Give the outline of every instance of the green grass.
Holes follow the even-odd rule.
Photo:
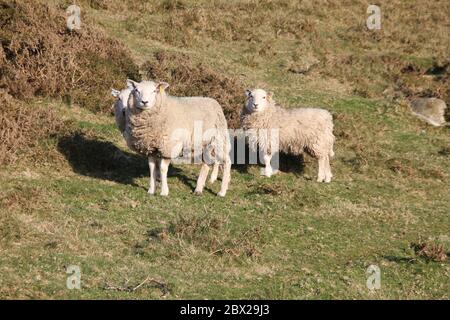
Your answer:
[[[257,167],[250,167],[247,173],[234,170],[230,191],[225,199],[217,198],[218,185],[209,186],[202,197],[193,196],[192,190],[198,169],[194,166],[173,166],[169,180],[171,194],[168,198],[147,195],[147,177],[145,158],[135,158],[138,170],[123,163],[113,173],[108,169],[75,173],[80,163],[62,164],[57,173],[44,168],[28,169],[17,167],[14,176],[5,172],[1,176],[3,205],[10,218],[2,221],[2,255],[0,262],[2,270],[2,297],[60,298],[160,298],[165,293],[151,281],[134,292],[112,290],[105,287],[135,287],[149,276],[168,286],[164,298],[272,298],[276,299],[305,298],[448,298],[448,277],[450,269],[448,262],[428,262],[415,256],[409,244],[422,238],[444,244],[448,249],[448,183],[426,176],[391,172],[380,158],[363,173],[355,173],[337,148],[338,154],[333,164],[336,179],[329,185],[314,183],[316,164],[308,158],[305,171],[298,173],[283,173],[270,179],[260,177]],[[435,146],[423,144],[411,154],[395,153],[396,144],[390,144],[389,154],[414,162],[417,152],[421,156],[429,155],[427,163],[443,170],[448,180],[448,168],[439,164],[449,159],[437,156]],[[377,264],[382,269],[382,289],[372,294],[365,286],[365,270],[369,264]],[[82,270],[82,290],[70,291],[65,286],[66,276],[64,266],[79,265]],[[107,136],[113,136],[112,141],[119,140],[118,133],[109,131],[111,120],[98,124],[80,121],[80,130],[89,129],[101,140]],[[411,129],[390,138],[400,144],[423,139]],[[370,103],[360,99],[339,101],[336,105],[348,105],[349,115]],[[199,223],[207,227],[184,232],[175,227]],[[94,149],[83,155],[86,161],[95,161],[99,156]],[[215,229],[209,226],[211,218],[222,223]],[[169,230],[165,236],[153,235],[164,229]],[[213,251],[224,248],[230,249],[217,253]],[[436,136],[440,129],[433,129]]]
[[[125,145],[112,117],[50,100],[29,102],[45,104],[56,109],[63,118],[72,120],[78,132],[59,140],[42,141],[51,156],[46,165],[22,163],[0,169],[0,298],[135,299],[405,299],[449,299],[450,259],[439,262],[425,259],[416,255],[410,244],[423,241],[442,245],[448,256],[450,249],[449,183],[450,157],[441,151],[449,147],[448,127],[432,128],[410,115],[403,104],[376,94],[380,88],[373,88],[374,100],[355,94],[355,87],[341,78],[330,78],[314,72],[304,76],[287,72],[285,67],[292,57],[286,53],[299,45],[294,39],[275,39],[271,50],[285,52],[274,56],[251,56],[251,45],[244,40],[229,41],[227,30],[202,30],[187,47],[180,44],[184,36],[176,33],[173,41],[166,37],[141,41],[135,26],[143,22],[124,18],[117,12],[82,7],[86,16],[127,45],[138,63],[144,63],[153,52],[161,49],[191,54],[195,61],[202,61],[236,76],[244,73],[243,80],[249,87],[264,85],[274,91],[277,101],[289,107],[303,104],[324,106],[335,115],[336,155],[332,162],[334,181],[329,184],[316,184],[317,165],[314,159],[306,157],[303,170],[299,167],[270,178],[260,177],[258,166],[234,167],[229,192],[224,199],[217,197],[219,183],[207,186],[203,196],[194,196],[193,191],[199,167],[176,165],[169,170],[169,198],[147,195],[148,170],[145,158],[132,154]],[[373,292],[366,288],[366,269],[373,263],[381,268],[381,289]],[[65,267],[77,264],[81,269],[81,290],[67,290]],[[337,50],[360,52],[347,38],[333,37]],[[433,58],[429,52],[421,52],[424,57],[416,58],[401,52],[409,60],[429,66]],[[319,37],[323,36],[326,16],[319,12],[315,19]],[[157,9],[155,19],[166,19],[168,14]],[[272,37],[265,30],[257,36],[264,40]],[[273,4],[264,0],[258,12]],[[347,29],[336,22],[338,28],[343,35]],[[188,7],[194,5],[189,1],[182,1]],[[206,46],[195,46],[203,40]]]

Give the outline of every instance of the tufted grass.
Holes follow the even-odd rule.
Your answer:
[[[171,299],[241,299],[449,299],[450,258],[440,261],[416,252],[417,245],[427,243],[429,247],[442,247],[445,255],[450,253],[449,183],[450,169],[448,127],[432,128],[409,114],[405,104],[408,92],[394,86],[384,71],[377,72],[366,82],[357,83],[378,60],[369,61],[360,44],[385,55],[389,46],[397,46],[396,58],[403,64],[411,63],[425,69],[437,63],[444,39],[438,32],[420,48],[416,57],[397,37],[408,37],[412,47],[427,35],[434,12],[425,15],[423,27],[410,34],[409,27],[394,29],[405,33],[397,36],[393,29],[387,28],[379,41],[372,41],[372,35],[357,29],[355,19],[348,26],[342,21],[327,21],[327,15],[307,1],[300,14],[303,33],[290,35],[292,26],[297,26],[295,16],[285,18],[278,37],[273,37],[270,25],[252,35],[257,40],[235,39],[235,31],[245,26],[226,24],[209,25],[210,6],[202,2],[205,18],[190,24],[186,10],[197,16],[200,4],[188,0],[155,2],[147,8],[154,20],[137,15],[112,0],[80,2],[86,17],[126,44],[137,64],[141,65],[158,50],[187,54],[195,62],[202,62],[238,79],[250,87],[263,85],[275,91],[277,101],[288,107],[304,104],[323,106],[332,112],[335,118],[336,156],[331,163],[335,180],[330,184],[316,184],[317,163],[307,156],[304,161],[289,159],[288,171],[268,179],[260,176],[258,166],[234,166],[229,192],[225,199],[215,197],[219,184],[207,186],[202,198],[192,195],[199,167],[175,165],[169,171],[170,197],[150,196],[146,193],[148,181],[146,160],[127,149],[110,115],[93,113],[86,109],[49,99],[29,101],[51,108],[63,119],[70,120],[75,129],[62,136],[41,140],[49,158],[36,162],[23,161],[0,169],[0,298]],[[321,59],[325,47],[332,54],[354,54],[364,68],[340,67],[332,75],[327,63],[304,75],[286,71],[293,58],[290,54],[305,39],[300,35],[314,31],[325,46],[317,48],[311,43],[311,52]],[[257,17],[271,8],[268,20],[292,7],[294,1],[267,1],[254,8],[255,1],[237,1],[242,8],[250,3]],[[65,269],[70,265],[79,265],[82,273],[81,290],[67,290]],[[381,268],[381,289],[373,292],[366,288],[366,269],[373,263]],[[341,15],[348,13],[364,22],[365,3],[357,1],[358,6],[328,7],[331,12]],[[186,30],[151,29],[160,22],[168,20],[171,14],[176,26],[187,23]],[[410,17],[408,9],[396,3],[390,7],[392,20],[401,15],[407,21]],[[264,47],[271,38],[269,54],[252,55],[251,46]],[[413,88],[420,75],[407,75],[408,88]],[[232,14],[223,12],[219,21],[234,22]],[[397,97],[380,93],[389,88],[401,95]],[[146,29],[136,30],[145,21],[149,21]],[[141,40],[142,32],[149,34],[145,41]],[[398,61],[394,59],[384,63],[394,65]],[[202,29],[194,23],[204,22]]]

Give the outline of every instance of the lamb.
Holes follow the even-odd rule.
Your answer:
[[[274,129],[279,129],[279,150],[288,153],[295,155],[299,155],[305,152],[317,159],[319,166],[317,182],[330,182],[332,177],[330,162],[330,158],[334,156],[333,147],[335,139],[333,132],[333,123],[331,114],[327,111],[323,109],[313,108],[305,108],[285,109],[276,105],[273,99],[273,93],[260,89],[246,90],[247,99],[241,114],[241,122],[243,130]],[[271,165],[271,161],[273,154],[268,150],[269,144],[266,136],[254,134],[249,139],[249,146],[256,151],[258,144],[264,154],[265,170],[263,174],[270,177],[273,173]]]
[[[222,108],[216,100],[203,97],[174,97],[165,93],[170,84],[163,82],[144,81],[140,83],[127,79],[128,86],[132,88],[128,101],[128,106],[125,110],[126,123],[124,136],[130,148],[149,157],[150,179],[149,194],[155,194],[155,167],[159,164],[161,175],[161,195],[166,197],[169,193],[167,181],[167,172],[171,160],[178,158],[181,152],[186,150],[198,152],[195,148],[200,144],[201,151],[208,152],[204,155],[213,158],[212,162],[203,160],[201,170],[197,180],[195,194],[201,196],[211,164],[215,164],[211,180],[213,181],[217,178],[218,164],[223,165],[223,175],[221,187],[218,196],[225,197],[230,179],[231,161],[229,153],[231,146],[227,129],[227,123]]]

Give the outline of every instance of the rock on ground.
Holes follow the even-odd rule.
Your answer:
[[[410,107],[413,114],[424,120],[430,124],[434,126],[440,126],[445,124],[445,109],[447,108],[446,104],[443,100],[436,98],[417,98],[410,102]]]

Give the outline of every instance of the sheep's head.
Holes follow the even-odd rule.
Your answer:
[[[131,89],[131,93],[130,98],[134,99],[134,106],[140,109],[145,110],[151,109],[155,106],[157,94],[163,94],[170,84],[163,82],[156,83],[152,81],[143,81],[139,83],[131,80],[127,80],[127,86]]]
[[[272,101],[273,97],[273,93],[269,92],[269,93],[262,89],[255,89],[251,90],[246,90],[246,94],[247,98],[246,105],[247,110],[251,113],[256,112],[261,112],[265,110]]]
[[[128,103],[128,99],[131,92],[131,89],[128,88],[121,91],[113,89],[112,89],[111,93],[115,98],[116,96],[117,100],[114,105],[115,111],[124,111],[124,110]]]
[[[111,94],[119,100],[125,105],[126,105],[128,98],[131,92],[131,89],[129,88],[127,88],[120,91],[115,89],[112,89]]]

